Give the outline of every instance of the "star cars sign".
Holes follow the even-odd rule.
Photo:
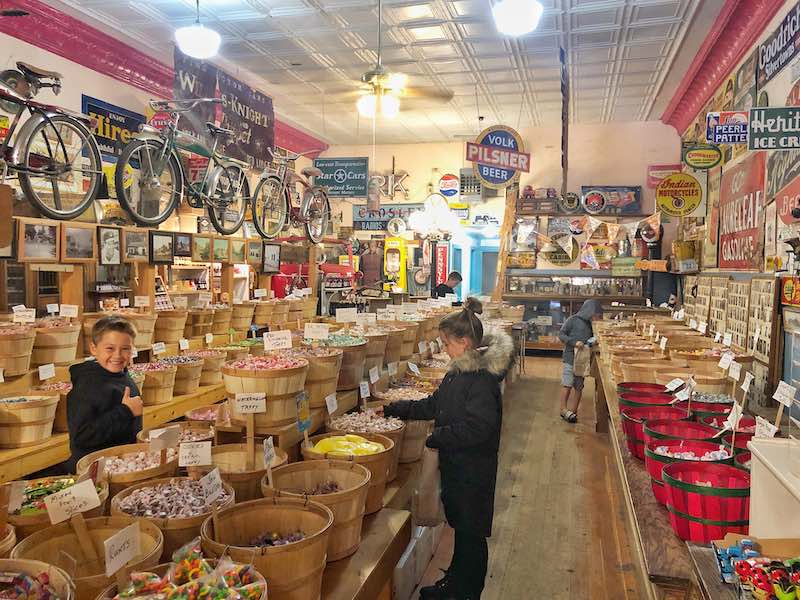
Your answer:
[[[315,184],[328,187],[328,197],[353,198],[363,198],[367,196],[368,186],[368,158],[364,157],[354,158],[319,158],[314,160],[314,166],[323,173],[313,179]]]
[[[502,189],[510,185],[518,179],[520,172],[530,172],[531,155],[525,152],[521,136],[514,130],[505,126],[494,126],[486,129],[479,134],[475,142],[467,142],[466,149],[466,160],[474,163],[473,170],[483,186],[495,189]]]

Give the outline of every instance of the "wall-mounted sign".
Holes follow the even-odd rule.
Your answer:
[[[781,300],[784,305],[800,306],[800,277],[793,276],[783,278],[782,283],[782,296]]]
[[[656,190],[656,206],[658,210],[671,216],[687,216],[692,214],[701,206],[703,198],[701,185],[695,177],[686,173],[675,173],[663,179],[659,184]]]
[[[666,272],[668,271],[667,266],[667,260],[637,260],[634,265],[636,269],[645,271]]]
[[[435,279],[437,285],[443,283],[447,280],[448,270],[448,245],[445,243],[439,243],[436,245],[435,256]]]
[[[675,163],[673,164],[669,164],[649,165],[647,168],[647,186],[652,189],[656,188],[661,181],[663,179],[671,174],[680,172],[682,167],[681,163]]]
[[[452,213],[458,217],[460,224],[465,225],[469,225],[470,217],[470,209],[469,204],[460,202],[449,202],[449,208]]]
[[[354,230],[376,231],[382,231],[387,229],[387,225],[392,219],[399,218],[404,220],[408,225],[408,217],[414,212],[425,210],[423,204],[416,203],[414,204],[383,204],[377,209],[371,209],[364,205],[353,205],[353,226]]]
[[[637,259],[634,257],[618,257],[611,259],[611,273],[612,277],[637,277],[641,275],[640,269],[636,267]]]
[[[81,95],[81,108],[83,113],[92,116],[96,121],[94,134],[104,158],[119,157],[123,148],[138,131],[140,126],[146,122],[145,116],[137,113],[86,95]]]
[[[581,186],[581,204],[585,212],[592,214],[616,215],[637,214],[641,213],[641,186]]]
[[[445,174],[440,179],[438,183],[439,192],[444,196],[448,198],[452,198],[458,196],[460,183],[458,176],[451,174]]]
[[[684,150],[682,159],[685,164],[697,170],[707,170],[712,168],[719,164],[722,159],[722,153],[718,147],[710,144],[695,144],[687,146]]]
[[[743,144],[747,143],[748,135],[748,113],[744,111],[725,111],[721,112],[712,112],[707,114],[706,121],[706,139],[709,143],[716,144]]]
[[[795,150],[800,148],[800,107],[778,107],[776,108],[754,108],[750,110],[750,115],[748,149],[753,150]]]
[[[321,185],[328,187],[328,197],[353,198],[362,198],[367,196],[368,182],[368,157],[356,157],[354,158],[318,158],[314,160],[314,166],[322,171],[322,175],[314,178],[314,184]]]
[[[479,134],[475,142],[466,142],[466,161],[474,163],[473,170],[483,186],[494,189],[503,189],[518,180],[520,172],[530,172],[531,155],[524,152],[524,146],[521,136],[514,130],[509,127],[497,125],[486,129]]]
[[[763,257],[763,223],[762,214],[763,203],[765,154],[759,152],[751,155],[734,167],[723,171],[721,185],[719,206],[720,210],[719,265],[720,269],[761,270]]]
[[[798,40],[800,40],[800,3],[797,3],[786,15],[780,24],[758,48],[758,59],[757,80],[758,88],[761,89],[785,67],[789,64],[797,53]]]

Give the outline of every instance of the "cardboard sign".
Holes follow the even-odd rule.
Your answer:
[[[685,384],[684,380],[679,378],[675,378],[667,383],[665,387],[668,391],[672,391],[676,390]]]
[[[732,406],[731,410],[727,417],[725,421],[725,427],[732,431],[738,428],[739,423],[743,413],[743,409],[738,403],[734,402]]]
[[[745,378],[740,388],[747,394],[754,379],[754,375],[750,372],[745,372]]]
[[[179,349],[182,350],[188,350],[189,348],[189,340],[182,337],[179,341]]]
[[[796,388],[781,380],[772,398],[787,407],[791,407],[797,392]]]
[[[408,365],[409,370],[415,375],[419,376],[420,375],[420,371],[417,365],[414,363],[409,362]]]
[[[335,392],[325,397],[326,406],[329,414],[332,415],[338,410],[338,402],[336,393]]]
[[[725,371],[727,371],[731,364],[734,358],[733,354],[729,352],[725,352],[721,357],[718,363],[718,367]]]
[[[157,342],[152,345],[152,350],[153,354],[157,355],[165,352],[166,350],[166,346],[164,342]]]
[[[438,353],[438,348],[435,343],[431,341],[430,343],[429,341],[429,348],[432,355],[434,355]]]
[[[254,297],[257,298],[262,298],[267,297],[267,290],[262,288],[259,288],[254,290]]]
[[[13,323],[31,323],[35,322],[36,318],[36,309],[32,308],[30,309],[24,308],[13,312]]]
[[[358,313],[357,308],[336,308],[336,323],[356,323],[356,317]]]
[[[141,307],[150,307],[150,300],[149,296],[134,296],[134,307],[138,308]]]
[[[127,563],[138,555],[140,551],[140,529],[139,522],[136,521],[104,541],[105,565],[105,573],[107,577],[111,577],[118,571],[124,567]]]
[[[74,515],[99,507],[101,503],[94,484],[91,480],[85,480],[44,498],[45,504],[51,524],[55,525],[68,519]]]
[[[377,320],[382,321],[391,321],[395,320],[395,314],[393,310],[389,309],[377,309]]]
[[[697,330],[698,326],[696,319],[692,318],[690,321],[689,325],[691,329],[696,330]]]
[[[308,431],[312,425],[312,419],[310,409],[310,403],[308,395],[304,390],[296,395],[295,400],[298,420],[297,425],[298,430],[302,433]]]
[[[213,470],[199,480],[204,492],[207,503],[213,502],[221,496],[224,490],[222,479],[218,468],[214,468]]]
[[[208,346],[214,342],[214,334],[212,333],[207,333],[205,336],[205,341]]]
[[[55,377],[55,365],[52,363],[49,364],[38,366],[39,379],[42,381]]]
[[[649,329],[649,336],[652,337],[654,333],[655,329],[655,328],[654,324],[650,324]]]
[[[49,303],[46,305],[46,309],[48,313],[49,314],[55,314],[59,312],[59,304],[57,303]]]
[[[292,338],[291,331],[287,330],[280,330],[282,331],[268,332],[264,333],[263,336],[264,347],[266,351],[285,349],[292,349]]]
[[[266,412],[266,393],[237,393],[235,397],[235,407],[237,413],[244,414],[260,414]]]
[[[185,296],[181,296],[179,295],[172,298],[173,307],[177,310],[184,310],[188,308],[188,298]]]
[[[661,336],[660,332],[658,331],[656,331],[654,341],[658,342],[660,340]]]
[[[121,299],[120,300],[120,307],[129,307],[130,305],[130,300],[127,298],[123,298]]]
[[[691,390],[687,387],[676,393],[675,397],[677,402],[682,401],[686,401],[690,398],[691,394]]]
[[[716,332],[714,339],[715,344],[716,343],[719,343],[721,339],[722,335],[722,333],[720,332]]]
[[[734,360],[730,364],[728,371],[728,377],[737,382],[738,382],[741,374],[742,365]]]
[[[380,379],[380,375],[378,367],[376,366],[369,369],[369,375],[370,383],[374,384]]]
[[[60,316],[67,318],[78,318],[78,306],[69,304],[60,304]]]
[[[212,464],[211,453],[212,441],[202,441],[198,442],[184,442],[179,445],[179,467],[185,467],[206,466]]]
[[[660,341],[660,348],[662,351],[665,350],[666,346],[667,346],[668,338],[664,337],[662,337]]]
[[[270,466],[274,460],[275,456],[274,444],[272,436],[269,436],[263,440],[263,454],[264,462],[265,466]]]
[[[369,383],[366,381],[362,381],[359,385],[360,395],[362,399],[364,398],[368,398],[371,396],[369,387]]]
[[[704,322],[700,322],[699,325],[698,330],[701,334],[705,335],[707,332],[708,324]]]
[[[778,427],[768,421],[760,416],[756,416],[756,427],[754,437],[759,438],[769,438],[774,437],[778,430]]]
[[[149,447],[151,451],[159,451],[163,449],[176,447],[179,442],[181,434],[180,426],[175,425],[164,428],[151,430],[149,433]]]
[[[306,323],[304,327],[304,338],[309,339],[314,339],[323,340],[329,338],[329,324],[325,323]]]
[[[356,316],[356,322],[358,325],[365,326],[373,325],[377,323],[377,313],[358,313]]]
[[[398,367],[397,362],[390,362],[392,363],[388,363],[387,367],[388,373],[391,376],[396,376],[398,372]]]
[[[426,342],[422,341],[418,343],[418,349],[420,354],[424,354],[427,348],[427,346]]]
[[[730,347],[732,344],[732,334],[731,332],[727,332],[724,336],[723,341],[723,345]]]
[[[198,302],[204,304],[210,304],[212,300],[212,294],[209,292],[200,292],[198,295]]]

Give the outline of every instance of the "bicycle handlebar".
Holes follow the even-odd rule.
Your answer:
[[[322,152],[322,149],[315,150],[311,150],[301,153],[292,153],[287,151],[287,156],[280,156],[275,154],[272,149],[268,147],[267,149],[273,161],[277,162],[286,163],[305,155],[315,153]]]
[[[201,103],[211,103],[218,104],[223,101],[218,98],[195,98],[197,99],[173,100],[152,100],[148,103],[153,110],[158,110],[166,112],[175,113],[187,112],[192,110]]]

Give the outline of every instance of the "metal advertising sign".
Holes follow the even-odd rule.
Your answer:
[[[713,144],[746,144],[748,136],[748,113],[745,111],[725,111],[721,112],[712,112],[707,114],[706,121],[706,140]]]
[[[473,170],[483,186],[494,189],[503,189],[518,180],[520,172],[530,172],[531,155],[524,152],[524,146],[521,136],[514,130],[509,127],[497,125],[486,129],[479,134],[475,142],[466,142],[466,160],[475,164]]]
[[[374,210],[365,205],[353,205],[353,230],[382,231],[387,229],[387,225],[392,219],[399,218],[403,219],[407,225],[408,217],[414,212],[424,210],[424,204],[414,203],[416,204],[382,204],[379,208]]]
[[[656,188],[662,179],[672,174],[681,172],[682,166],[679,162],[672,164],[647,165],[647,187],[652,189]]]
[[[439,181],[439,192],[448,199],[458,196],[460,183],[459,177],[453,174],[444,174]]]
[[[699,181],[691,175],[686,173],[677,173],[664,178],[659,184],[656,190],[656,205],[658,210],[671,216],[688,216],[701,206],[703,198],[702,187]]]
[[[798,50],[798,41],[800,41],[800,2],[798,2],[786,15],[777,29],[773,31],[765,41],[758,49],[758,59],[757,80],[758,88],[761,89],[785,67],[789,64],[796,55]]]
[[[778,107],[776,108],[756,108],[750,109],[750,117],[748,149],[753,150],[791,150],[800,148],[800,107]]]
[[[354,158],[318,158],[314,160],[314,166],[323,174],[314,178],[314,184],[328,186],[328,197],[351,198],[367,198],[368,184],[368,157],[356,157]]]
[[[762,214],[763,205],[765,153],[754,153],[734,167],[723,172],[721,184],[720,197],[719,269],[730,269],[761,270],[763,255],[763,222]]]
[[[692,144],[685,147],[683,154],[683,161],[686,165],[698,170],[707,170],[713,168],[722,161],[722,154],[718,146],[707,144]]]

